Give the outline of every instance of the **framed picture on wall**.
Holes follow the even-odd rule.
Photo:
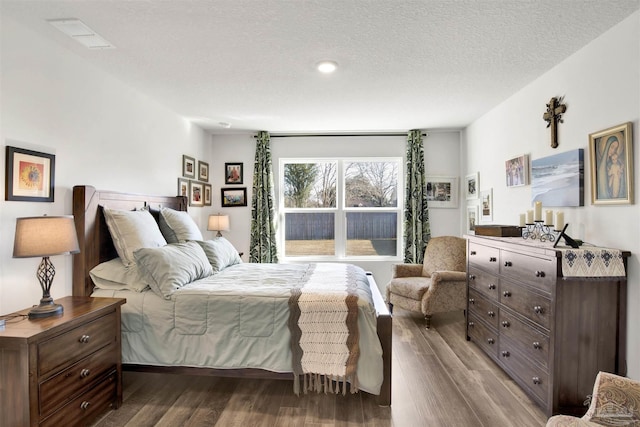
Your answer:
[[[208,182],[209,180],[209,164],[206,162],[202,161],[198,161],[198,180],[204,182]]]
[[[493,221],[493,200],[492,189],[488,189],[490,190],[485,190],[480,192],[480,220],[485,223]]]
[[[54,202],[55,156],[55,155],[9,146],[6,146],[6,155],[5,200],[10,201]]]
[[[479,183],[479,172],[474,173],[470,174],[465,177],[464,190],[466,194],[466,199],[478,199]]]
[[[466,234],[475,234],[475,227],[478,222],[478,205],[467,205],[466,224]]]
[[[633,173],[632,132],[631,121],[589,135],[590,145],[591,197],[593,205],[633,204]]]
[[[204,206],[211,206],[212,204],[212,188],[211,184],[204,184]]]
[[[247,193],[246,186],[242,188],[221,188],[221,203],[222,207],[228,207],[247,206]]]
[[[183,177],[187,178],[196,179],[196,162],[195,158],[183,154],[182,167],[182,173]]]
[[[189,205],[196,207],[203,206],[204,202],[204,184],[196,181],[190,181],[189,200]]]
[[[457,208],[458,204],[458,181],[457,177],[450,177],[426,176],[427,200],[429,208]]]
[[[522,155],[505,161],[505,167],[506,187],[512,187],[523,186],[529,184],[529,155]]]
[[[225,163],[225,184],[243,184],[243,163]]]
[[[178,196],[182,196],[189,197],[189,180],[184,178],[178,178],[178,193],[177,191]]]

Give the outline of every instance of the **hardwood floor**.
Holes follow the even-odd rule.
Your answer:
[[[365,393],[344,396],[309,394],[298,397],[292,393],[292,383],[288,381],[235,379],[129,372],[124,373],[124,403],[118,410],[110,411],[95,423],[93,427],[194,426],[244,427],[265,426],[335,427],[339,426],[398,427],[438,426],[457,427],[475,426],[496,427],[540,427],[545,425],[547,418],[543,413],[506,374],[474,345],[466,341],[464,333],[464,319],[462,313],[440,314],[433,317],[431,330],[426,330],[421,316],[396,309],[393,321],[393,360],[392,407],[379,407],[372,396]]]

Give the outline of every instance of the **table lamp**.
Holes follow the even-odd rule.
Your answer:
[[[230,229],[229,222],[229,216],[227,215],[215,214],[217,215],[210,215],[208,222],[208,231],[217,231],[216,237],[222,237],[221,231],[227,231]]]
[[[50,256],[79,253],[79,246],[73,216],[46,216],[39,217],[29,217],[17,218],[13,256],[14,258],[43,257],[37,271],[37,275],[43,294],[40,304],[32,309],[29,313],[29,318],[41,318],[63,313],[63,305],[55,304],[50,295],[50,290],[55,273],[55,269],[49,258]]]

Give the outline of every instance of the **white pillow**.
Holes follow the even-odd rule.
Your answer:
[[[204,250],[214,273],[221,271],[227,267],[235,264],[242,263],[242,261],[236,249],[228,240],[223,237],[218,237],[213,240],[203,241],[197,242]]]
[[[213,274],[212,268],[207,259],[205,252],[196,242],[170,244],[159,248],[142,248],[135,251],[136,264],[154,292],[166,299],[170,299],[172,293],[184,285]]]
[[[168,244],[169,243],[174,243],[185,242],[191,240],[204,240],[201,232],[195,222],[186,211],[179,211],[169,208],[162,207],[160,211],[159,218],[159,223],[160,229]]]
[[[122,262],[125,266],[129,266],[135,263],[133,252],[138,249],[143,248],[153,248],[165,246],[167,243],[161,232],[157,223],[149,211],[145,210],[127,211],[112,209],[105,207],[103,209],[107,225],[113,240],[115,248]]]
[[[116,258],[102,263],[93,268],[90,272],[90,276],[97,288],[115,290],[129,290],[137,292],[142,292],[148,288],[148,284],[139,274],[139,270],[135,264],[126,268],[119,258]]]

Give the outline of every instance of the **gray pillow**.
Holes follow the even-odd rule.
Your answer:
[[[242,261],[236,249],[228,240],[223,237],[219,237],[215,239],[206,241],[199,241],[197,242],[204,250],[214,273],[221,271],[225,268],[242,262]]]
[[[169,208],[162,207],[160,211],[159,218],[159,225],[162,233],[168,243],[174,243],[185,242],[191,240],[203,240],[203,237],[196,223],[186,211],[179,211]]]
[[[143,248],[134,252],[136,262],[141,274],[149,284],[152,290],[165,299],[169,299],[176,290],[189,283],[213,274],[212,268],[203,249],[195,242],[187,242],[170,244],[160,248]]]

